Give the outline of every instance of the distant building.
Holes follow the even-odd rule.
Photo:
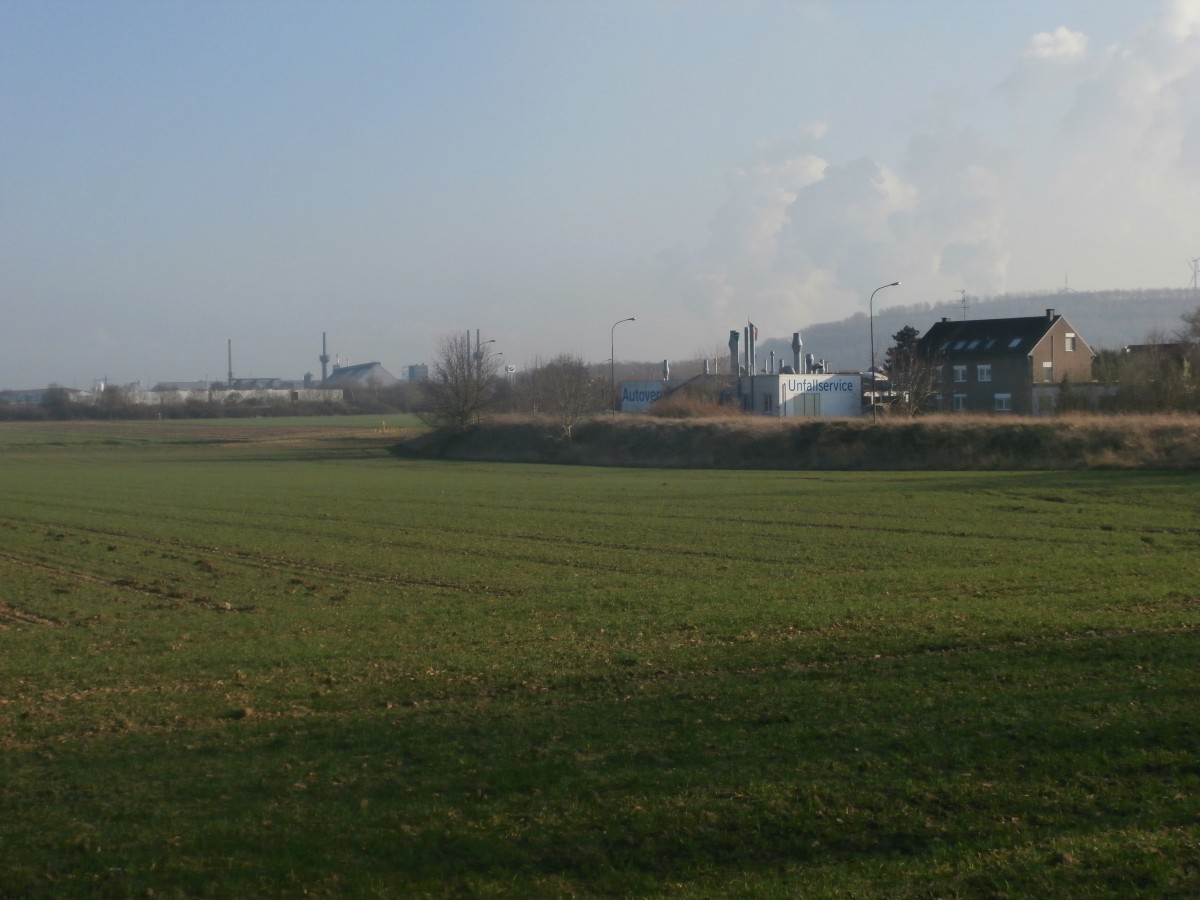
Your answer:
[[[1043,316],[969,320],[943,319],[931,327],[918,341],[918,353],[930,364],[938,367],[938,392],[935,396],[939,409],[947,411],[1010,413],[1034,415],[1052,411],[1064,378],[1074,386],[1092,381],[1093,350],[1063,316],[1048,308]]]
[[[411,382],[427,381],[429,376],[427,364],[417,364],[407,366],[407,380]]]
[[[392,375],[377,361],[355,365],[339,366],[335,365],[323,386],[343,388],[350,387],[373,388],[389,388],[400,382]]]
[[[69,402],[90,402],[95,395],[91,392],[72,388],[50,387],[43,388],[20,390],[0,390],[0,405],[15,406],[37,406],[44,405],[48,397],[52,397],[56,395]]]

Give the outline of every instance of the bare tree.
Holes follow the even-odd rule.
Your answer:
[[[1192,342],[1196,341],[1200,341],[1200,306],[1196,309],[1181,316],[1185,326],[1177,331],[1177,335],[1180,340]]]
[[[707,363],[709,375],[728,374],[730,354],[727,346],[719,343],[715,343],[708,346],[697,349],[690,358],[679,360],[672,365],[672,373],[681,378],[686,378],[704,374]]]
[[[562,430],[564,439],[570,439],[574,425],[586,416],[604,408],[608,380],[592,373],[580,357],[561,353],[546,364],[539,366],[529,373],[526,380],[526,389],[532,408],[553,418]]]
[[[466,331],[441,338],[428,379],[422,383],[430,416],[439,424],[462,426],[478,420],[482,412],[489,408],[495,395],[498,367],[498,356],[492,352],[488,343],[472,349],[470,334]]]
[[[1200,390],[1197,380],[1197,357],[1195,345],[1188,339],[1188,331],[1177,332],[1175,336],[1182,340],[1172,341],[1171,336],[1158,328],[1145,335],[1144,343],[1125,348],[1119,367],[1119,385],[1116,404],[1118,409],[1129,411],[1186,411],[1195,409]],[[1195,318],[1200,325],[1200,311],[1183,317],[1190,329]]]
[[[918,348],[920,333],[912,326],[906,326],[892,336],[894,343],[886,352],[884,363],[892,394],[891,409],[911,417],[929,409],[938,390],[940,361],[923,355]]]

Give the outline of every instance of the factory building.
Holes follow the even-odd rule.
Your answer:
[[[827,372],[828,365],[811,354],[804,355],[800,332],[794,333],[792,343],[793,359],[790,365],[775,360],[774,352],[759,370],[754,350],[757,331],[752,324],[745,330],[746,350],[744,355],[739,353],[741,338],[738,331],[730,331],[730,370],[739,373],[737,377],[704,375],[684,382],[670,380],[668,363],[663,362],[663,379],[655,381],[624,382],[620,385],[619,409],[624,412],[648,412],[654,403],[678,390],[688,389],[696,380],[703,380],[709,393],[722,396],[722,402],[736,403],[749,413],[780,418],[846,418],[862,416],[862,377],[860,373],[836,374]]]

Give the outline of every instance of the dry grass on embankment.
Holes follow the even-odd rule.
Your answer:
[[[1179,416],[1065,417],[1050,419],[950,416],[879,420],[772,420],[748,417],[671,420],[648,417],[599,417],[577,425],[569,442],[552,422],[527,418],[498,419],[460,430],[441,430],[422,435],[395,448],[401,455],[454,460],[560,463],[588,465],[679,468],[876,470],[1153,469],[1175,470],[1200,469],[1200,418]]]

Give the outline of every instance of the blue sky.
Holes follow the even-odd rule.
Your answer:
[[[618,358],[681,359],[717,348],[749,317],[770,337],[865,310],[871,289],[900,278],[882,305],[1033,290],[1183,287],[1200,236],[1200,0],[1053,2],[655,2],[508,0],[465,2],[72,2],[0,0],[0,387],[223,377],[230,338],[236,375],[294,377],[317,370],[322,331],[342,362],[380,361],[393,372],[429,359],[441,335],[476,328],[518,367],[564,352],[606,360],[612,322],[636,315],[620,332]]]

